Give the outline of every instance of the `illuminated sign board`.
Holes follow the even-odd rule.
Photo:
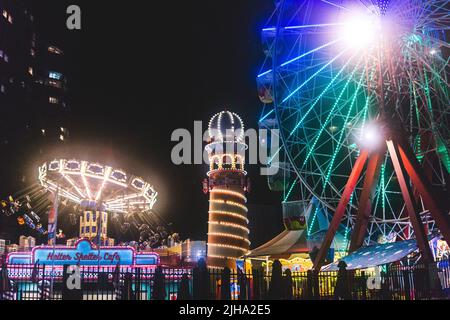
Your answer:
[[[159,262],[159,255],[152,252],[141,252],[137,253],[133,247],[122,247],[118,246],[112,247],[95,247],[89,240],[83,239],[78,241],[74,247],[62,246],[38,246],[28,253],[12,253],[8,255],[8,264],[34,264],[36,263],[48,265],[90,265],[113,266],[118,264],[122,265],[137,266],[146,266],[157,265]]]

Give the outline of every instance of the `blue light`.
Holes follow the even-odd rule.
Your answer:
[[[336,7],[342,9],[349,11],[351,10],[347,8],[332,2],[324,0],[321,0],[322,2]]]
[[[261,122],[267,118],[268,116],[274,112],[274,109],[273,109],[270,111],[259,120],[259,122]]]
[[[257,76],[259,78],[263,76],[272,72],[272,69],[270,69],[262,73]]]
[[[323,45],[311,50],[296,57],[281,64],[282,67],[286,66],[286,65],[291,63],[304,57],[319,50],[331,45],[341,40],[342,39],[336,39],[336,40],[329,42]]]
[[[50,79],[61,80],[62,76],[62,74],[58,72],[53,71],[49,71],[49,77]]]
[[[312,28],[316,27],[320,27],[333,26],[340,25],[340,23],[329,23],[325,24],[316,24],[306,25],[288,26],[283,28],[287,30],[295,29]],[[262,31],[274,31],[277,29],[274,27],[271,27],[267,28],[263,28]]]
[[[312,79],[318,74],[324,70],[324,69],[330,65],[343,54],[346,50],[343,51],[328,62],[324,65],[316,72],[312,75],[304,82],[287,96],[288,97],[284,98],[282,102],[284,103],[285,102],[297,92]]]
[[[336,39],[336,40],[329,42],[323,45],[313,49],[296,57],[281,64],[280,66],[283,67],[306,56],[317,51],[322,49],[335,43],[341,40],[342,39]],[[272,72],[274,70],[270,69],[266,71],[256,76],[259,78]],[[296,26],[299,28],[302,26]],[[290,27],[293,28],[297,28],[295,27]]]
[[[309,25],[291,26],[285,27],[285,29],[299,29],[306,28],[321,27],[332,26],[341,25],[341,23],[330,23],[326,24],[313,24]]]

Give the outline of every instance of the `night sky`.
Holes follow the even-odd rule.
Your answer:
[[[170,141],[171,132],[178,127],[193,131],[193,120],[203,120],[205,127],[211,116],[225,107],[241,115],[247,127],[256,128],[261,109],[256,90],[255,77],[258,73],[264,57],[260,41],[260,30],[273,10],[273,0],[157,1],[87,1],[35,0],[33,9],[41,34],[56,41],[65,51],[70,94],[71,144],[63,151],[75,157],[95,159],[99,162],[117,166],[149,180],[160,194],[155,208],[166,221],[173,223],[174,230],[180,233],[182,238],[206,239],[208,197],[202,193],[201,183],[208,169],[206,165],[172,165],[170,152],[175,143]],[[265,230],[252,231],[263,235],[256,242],[267,240],[281,229],[281,194],[269,191],[265,177],[259,176],[259,165],[247,166],[252,182],[252,191],[249,197],[249,204],[268,205],[270,219]],[[82,31],[70,31],[65,28],[66,8],[70,4],[78,4],[82,11]],[[249,212],[260,226],[264,217],[257,212]]]

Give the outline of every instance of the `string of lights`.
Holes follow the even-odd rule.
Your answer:
[[[212,210],[207,211],[212,214],[218,214],[229,215],[234,217],[239,218],[243,220],[247,223],[250,221],[245,217],[242,215],[238,213],[228,211]]]

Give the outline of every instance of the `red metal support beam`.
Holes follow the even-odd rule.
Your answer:
[[[409,184],[407,183],[406,178],[405,165],[402,160],[404,160],[399,155],[399,148],[397,143],[391,140],[387,140],[386,142],[391,158],[400,187],[407,211],[416,237],[416,241],[423,258],[426,262],[430,262],[434,260],[431,250],[428,243],[428,239],[416,205],[414,199],[413,193]]]
[[[432,185],[426,179],[423,174],[415,156],[407,145],[403,144],[399,146],[399,154],[404,164],[405,169],[410,177],[414,185],[417,189],[422,197],[425,206],[430,212],[438,227],[447,243],[450,243],[450,223],[447,211],[449,209],[447,205],[449,203],[440,203],[439,199],[433,189]],[[448,202],[449,196],[447,194],[442,197],[442,202]]]
[[[351,240],[349,250],[350,253],[358,249],[362,246],[367,229],[368,223],[370,219],[372,206],[372,201],[376,191],[381,165],[385,155],[386,149],[384,148],[371,154],[367,167],[362,191],[359,199],[359,203],[355,225],[352,232]]]
[[[314,262],[313,270],[319,271],[328,252],[332,241],[334,239],[335,235],[343,216],[344,216],[347,205],[360,177],[365,164],[368,158],[368,150],[361,150],[360,154],[355,163],[344,190],[340,201],[333,216],[332,220],[328,229],[324,240]]]

